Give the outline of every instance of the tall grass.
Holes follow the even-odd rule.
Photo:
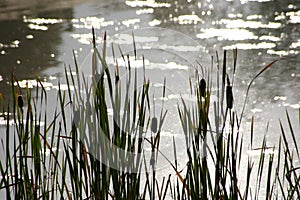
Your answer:
[[[279,199],[277,198],[292,199],[299,199],[299,167],[296,163],[299,158],[298,144],[291,123],[288,113],[287,114],[290,135],[293,139],[294,150],[291,150],[290,145],[287,139],[287,134],[284,130],[281,123],[281,137],[278,146],[278,152],[277,164],[274,163],[274,157],[275,147],[272,148],[274,151],[267,156],[266,151],[271,148],[266,145],[266,139],[263,140],[260,148],[255,148],[252,143],[254,135],[253,131],[254,121],[252,117],[251,128],[251,150],[261,150],[257,172],[253,172],[253,168],[254,164],[249,156],[247,169],[245,175],[239,174],[242,158],[244,153],[243,148],[243,134],[241,131],[241,125],[250,88],[254,80],[258,78],[261,74],[272,66],[277,60],[272,62],[264,67],[250,82],[247,89],[244,103],[240,116],[234,107],[233,86],[237,62],[237,50],[233,50],[233,73],[230,81],[230,76],[227,71],[227,53],[225,50],[221,70],[218,53],[216,55],[217,59],[216,74],[216,95],[218,100],[211,105],[210,97],[212,92],[211,77],[200,73],[195,83],[191,83],[191,93],[197,96],[197,103],[189,107],[182,98],[182,106],[178,108],[181,122],[186,139],[187,149],[187,153],[189,160],[185,177],[184,188],[180,198],[189,199],[261,199],[263,195],[267,199]],[[246,183],[240,183],[239,177],[246,176]],[[209,114],[210,107],[213,109],[214,116],[210,119]],[[260,194],[262,184],[265,188],[265,194]],[[282,160],[281,155],[282,151],[286,160]],[[215,66],[212,63],[211,74]],[[208,166],[208,161],[212,161],[212,165]],[[284,147],[282,147],[282,137],[284,142]],[[208,144],[209,138],[213,144]],[[280,191],[278,191],[277,184],[279,184]],[[284,167],[283,171],[279,168]]]
[[[213,61],[207,73],[200,73],[196,80],[190,80],[191,94],[197,97],[196,104],[190,105],[183,98],[178,105],[178,112],[186,142],[186,151],[188,158],[185,171],[178,169],[175,139],[173,140],[175,161],[167,157],[159,150],[160,134],[168,112],[162,108],[159,116],[151,116],[156,106],[151,106],[150,80],[143,73],[143,82],[139,85],[137,69],[131,66],[130,56],[123,54],[120,47],[118,48],[123,62],[127,65],[124,69],[119,67],[118,59],[114,58],[113,67],[106,62],[106,34],[104,34],[102,49],[97,48],[94,30],[93,32],[92,79],[81,73],[74,54],[74,62],[75,76],[70,67],[65,69],[65,80],[69,88],[65,92],[59,87],[57,95],[57,104],[52,119],[48,114],[48,94],[38,79],[34,98],[29,88],[21,89],[16,77],[12,76],[12,87],[13,101],[6,108],[2,102],[2,114],[9,110],[13,115],[5,115],[6,123],[5,139],[1,143],[5,157],[0,163],[0,192],[8,199],[210,199],[259,199],[263,196],[267,199],[300,199],[300,166],[296,161],[300,159],[298,143],[288,112],[286,114],[288,129],[284,128],[280,120],[281,135],[277,148],[278,154],[267,154],[266,138],[258,149],[253,143],[254,131],[254,117],[251,124],[251,150],[260,150],[260,158],[256,169],[253,161],[249,157],[246,174],[239,174],[242,158],[246,156],[243,151],[243,134],[240,129],[248,95],[252,82],[273,65],[275,61],[263,68],[250,82],[246,92],[246,99],[240,114],[236,112],[233,92],[235,75],[237,64],[237,50],[233,50],[233,71],[231,75],[227,70],[227,54],[225,50],[222,61],[216,53],[216,65]],[[169,174],[159,182],[155,168],[159,153],[163,156],[174,170],[174,174]],[[217,101],[211,102],[212,88],[216,88]],[[133,55],[137,60],[137,51],[133,34]],[[151,147],[150,158],[145,156],[145,149],[147,145]],[[245,176],[246,183],[240,183],[239,176]],[[164,80],[162,96],[165,96],[166,80]],[[213,85],[212,74],[216,79],[216,85]],[[113,43],[111,54],[115,55]],[[287,139],[292,137],[292,145]],[[111,115],[107,109],[112,109]],[[141,65],[145,68],[143,61]]]

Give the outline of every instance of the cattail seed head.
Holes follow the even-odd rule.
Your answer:
[[[226,96],[227,108],[232,109],[233,105],[233,99],[232,86],[228,85],[226,88]]]
[[[24,105],[23,99],[21,95],[18,95],[17,101],[18,103],[19,108],[21,108],[22,109]]]
[[[115,79],[115,83],[117,84],[118,83],[120,78],[119,75],[119,69],[117,59],[116,61],[116,66]]]
[[[201,97],[205,97],[206,93],[206,81],[202,78],[200,81],[200,93]]]
[[[151,121],[151,130],[154,134],[155,133],[157,132],[157,128],[158,122],[156,117],[153,117]]]
[[[119,81],[119,75],[116,74],[115,79],[116,85]]]

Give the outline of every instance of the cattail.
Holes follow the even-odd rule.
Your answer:
[[[232,86],[228,85],[227,84],[226,91],[226,96],[227,108],[232,109],[233,105],[233,99]]]
[[[93,41],[93,46],[95,49],[96,45],[96,39],[95,34],[94,27],[92,27],[92,31]]]
[[[116,66],[115,79],[115,83],[117,84],[118,83],[120,78],[119,75],[119,69],[117,59],[116,61]]]
[[[158,122],[156,117],[153,117],[151,121],[151,131],[154,133],[158,132],[157,131],[157,126]]]
[[[24,104],[23,99],[21,95],[18,95],[18,100],[17,98],[19,108],[23,109]]]
[[[134,51],[135,61],[137,59],[137,55],[136,44],[134,37],[134,34],[132,30],[133,45],[134,47]]]
[[[130,57],[129,54],[127,54],[128,66],[129,71],[131,71]]]
[[[206,81],[202,78],[200,81],[200,93],[201,97],[205,97],[206,93]]]
[[[117,84],[119,81],[119,75],[117,73],[115,76],[115,83]]]

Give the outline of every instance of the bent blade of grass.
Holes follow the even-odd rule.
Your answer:
[[[280,60],[275,60],[273,61],[267,65],[261,70],[256,75],[250,82],[248,85],[246,92],[245,99],[243,105],[243,107],[241,113],[240,120],[238,126],[240,127],[243,117],[245,108],[249,93],[250,88],[256,78],[257,78],[264,72],[272,66],[278,61]]]
[[[158,149],[156,148],[158,147],[155,147],[159,153],[163,156],[173,169],[176,173],[177,177],[179,178],[182,183],[184,183],[184,179],[181,175],[180,173],[174,165],[167,157],[165,154]],[[145,138],[144,138],[147,142],[153,146],[155,145],[149,140],[150,139]],[[187,185],[186,184],[186,188],[189,192],[189,189]]]

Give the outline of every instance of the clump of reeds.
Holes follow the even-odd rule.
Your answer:
[[[281,124],[281,137],[278,146],[278,154],[277,163],[274,163],[274,151],[267,157],[266,150],[271,149],[266,144],[266,140],[264,139],[259,150],[261,150],[257,173],[253,169],[254,164],[249,157],[246,174],[239,174],[239,169],[243,155],[243,134],[240,130],[248,94],[253,81],[269,68],[277,61],[274,61],[264,67],[249,83],[246,93],[245,101],[240,115],[238,115],[234,107],[233,86],[237,62],[237,50],[233,50],[233,67],[232,80],[230,80],[230,76],[227,71],[227,52],[224,50],[222,69],[220,68],[218,55],[217,53],[216,82],[216,95],[218,100],[211,104],[210,97],[212,92],[211,77],[201,73],[191,89],[191,94],[197,96],[197,103],[190,108],[182,98],[182,105],[178,108],[181,122],[186,138],[188,161],[186,173],[181,193],[178,193],[178,198],[185,199],[259,199],[263,196],[267,199],[279,199],[277,198],[290,199],[299,198],[300,177],[299,168],[295,161],[299,159],[299,152],[293,129],[287,112],[287,116],[288,122],[295,149],[291,153],[286,134]],[[253,131],[254,122],[253,117],[251,125],[251,150],[255,149],[252,144],[254,132]],[[246,183],[241,183],[239,179],[240,176],[246,176]],[[210,119],[209,114],[210,107],[213,109],[214,117]],[[265,186],[265,194],[261,194],[261,185]],[[282,160],[281,155],[283,153],[286,159]],[[208,145],[209,137],[213,143]],[[284,147],[282,147],[282,137],[284,142]],[[264,168],[267,161],[268,167]],[[213,162],[209,166],[208,162]],[[210,83],[206,86],[206,82]]]
[[[191,95],[195,95],[197,100],[195,105],[188,105],[183,99],[177,107],[186,141],[186,151],[188,158],[186,169],[182,172],[177,165],[175,142],[173,140],[175,161],[174,163],[159,150],[161,129],[167,113],[162,109],[159,116],[151,116],[150,95],[150,81],[144,76],[142,85],[138,85],[136,68],[132,68],[129,55],[124,55],[119,47],[121,56],[126,64],[125,79],[121,79],[118,61],[114,57],[114,69],[106,63],[106,34],[104,34],[103,47],[100,52],[97,46],[93,29],[93,42],[92,79],[88,79],[80,72],[77,61],[74,55],[76,76],[68,68],[65,72],[68,89],[65,93],[59,88],[57,95],[57,106],[51,119],[47,116],[48,95],[41,82],[37,79],[36,96],[32,97],[30,89],[20,90],[16,77],[12,76],[12,86],[13,102],[6,107],[2,104],[2,112],[11,111],[12,115],[6,115],[6,131],[5,140],[1,142],[5,158],[0,161],[0,192],[5,193],[7,199],[169,199],[261,199],[261,184],[266,187],[263,196],[267,199],[300,199],[300,168],[295,161],[300,159],[298,146],[289,115],[286,111],[288,130],[293,142],[291,145],[288,141],[288,134],[280,121],[281,135],[277,148],[278,154],[276,160],[273,154],[264,154],[268,148],[264,139],[259,149],[261,153],[257,169],[254,172],[254,164],[249,157],[246,174],[238,174],[243,152],[243,134],[240,129],[251,83],[275,63],[275,61],[263,68],[250,82],[246,92],[246,98],[240,115],[236,112],[233,92],[238,50],[233,50],[233,72],[231,76],[227,70],[227,51],[224,52],[222,67],[217,54],[217,65],[210,68],[206,74],[199,74],[195,82],[190,81]],[[171,173],[166,176],[160,184],[157,179],[155,167],[158,152],[164,157],[175,171],[175,182],[171,181]],[[142,151],[147,144],[151,146],[151,159],[147,161]],[[216,88],[217,101],[211,103],[212,87]],[[254,135],[253,130],[254,120],[251,122],[251,150],[256,148],[252,143]],[[133,34],[133,55],[137,58],[137,52]],[[239,176],[246,176],[246,183],[239,182]],[[212,74],[216,74],[216,86],[212,80]],[[163,96],[165,96],[166,81],[164,81]],[[108,113],[107,108],[112,108],[112,116]],[[150,137],[145,136],[148,129],[151,133]],[[11,127],[11,119],[14,123]]]

